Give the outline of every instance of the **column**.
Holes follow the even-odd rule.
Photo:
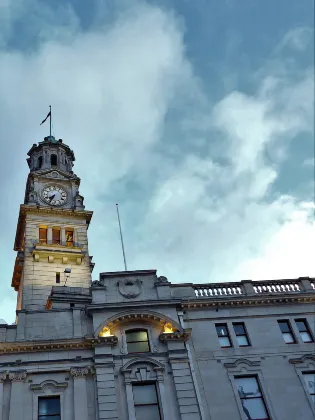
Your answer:
[[[62,245],[66,245],[66,231],[64,227],[62,228],[61,229],[61,243]]]
[[[73,378],[74,388],[74,420],[88,420],[88,405],[87,394],[86,377],[89,373],[89,369],[86,367],[78,368],[71,368],[70,372]]]
[[[48,227],[47,234],[47,240],[48,244],[52,244],[52,228],[50,227]]]
[[[23,401],[24,391],[24,382],[27,375],[27,371],[18,371],[16,372],[9,372],[9,378],[12,383],[11,391],[10,404],[10,409],[9,420],[23,419],[24,405]]]
[[[3,408],[3,392],[4,382],[6,378],[7,374],[7,372],[0,372],[0,420],[3,420],[2,416]]]

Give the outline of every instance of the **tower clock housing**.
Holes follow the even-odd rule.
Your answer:
[[[91,283],[91,272],[93,268],[92,257],[89,257],[87,231],[93,212],[85,210],[84,197],[79,193],[80,179],[72,170],[75,159],[74,153],[61,139],[57,140],[52,136],[48,136],[38,144],[34,144],[29,151],[27,160],[30,171],[27,179],[24,203],[20,207],[19,217],[14,248],[17,254],[12,282],[12,286],[18,291],[18,309],[32,309],[45,308],[53,286],[65,284],[75,287],[89,287]]]

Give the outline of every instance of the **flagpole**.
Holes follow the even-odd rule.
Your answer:
[[[119,214],[118,204],[116,204],[117,215],[119,226],[121,242],[122,249],[124,262],[125,271],[127,271],[126,259],[125,254],[124,244],[123,239],[121,226]]]
[[[51,109],[51,105],[49,106],[50,110],[50,136],[51,138],[51,134],[52,120]]]

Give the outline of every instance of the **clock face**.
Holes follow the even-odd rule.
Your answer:
[[[68,197],[66,190],[59,186],[54,185],[50,185],[48,186],[47,186],[43,189],[42,196],[46,203],[47,203],[54,206],[59,206],[65,204],[67,200],[67,195]]]

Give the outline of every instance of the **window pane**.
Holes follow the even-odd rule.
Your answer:
[[[129,353],[138,352],[149,352],[149,344],[146,342],[138,342],[136,343],[129,343],[127,344],[128,350]]]
[[[287,333],[291,332],[290,328],[288,324],[289,323],[285,321],[283,322],[279,322],[279,325],[282,333]]]
[[[290,333],[283,333],[282,336],[283,334],[283,338],[286,343],[294,343],[295,341],[295,340],[292,334]]]
[[[53,243],[58,243],[59,245],[60,241],[60,230],[54,229],[52,231],[52,237]]]
[[[248,340],[246,336],[239,336],[235,337],[237,338],[238,345],[241,346],[248,346],[249,344]]]
[[[297,324],[298,329],[300,332],[307,331],[307,328],[305,322],[302,320],[298,321],[296,321],[296,326]]]
[[[41,228],[39,230],[39,236],[40,242],[45,243],[47,242],[47,229]]]
[[[148,336],[146,331],[129,331],[131,332],[126,332],[127,343],[137,341],[148,341]]]
[[[152,385],[138,386],[134,386],[133,389],[134,401],[135,405],[142,404],[152,404],[157,403],[157,398],[155,385],[153,383]]]
[[[243,325],[241,324],[235,324],[233,325],[234,329],[236,335],[245,335],[246,333]]]
[[[243,410],[247,417],[247,419],[254,420],[268,420],[269,418],[265,409],[264,404],[261,398],[255,398],[253,399],[241,400]]]
[[[226,336],[228,335],[227,328],[224,326],[216,326],[216,330],[219,337],[222,336]]]
[[[303,374],[304,379],[307,387],[310,393],[311,394],[315,394],[315,372],[313,373],[307,374]]]
[[[237,378],[235,379],[239,395],[241,398],[245,398],[249,396],[261,396],[258,383],[256,378],[252,377],[245,377],[243,378]]]
[[[158,406],[137,406],[136,408],[135,406],[136,416],[136,420],[160,420],[160,418]]]
[[[228,337],[219,337],[219,342],[221,347],[231,347],[231,345],[230,341]]]
[[[300,335],[301,333],[301,337],[304,342],[311,342],[313,341],[311,335],[310,336],[309,332],[301,332]]]
[[[66,231],[66,242],[67,246],[71,246],[73,243],[73,231]]]
[[[54,397],[50,398],[39,398],[38,402],[39,404],[39,414],[41,415],[54,414],[60,414],[60,398],[58,397]]]

